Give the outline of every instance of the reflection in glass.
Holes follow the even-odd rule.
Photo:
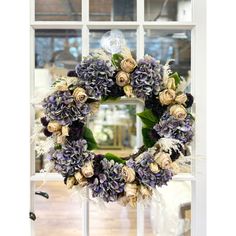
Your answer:
[[[184,22],[185,21],[191,21],[191,0],[145,0],[145,20],[148,21],[180,21]]]
[[[96,0],[90,0],[89,3],[89,15],[90,21],[132,21],[136,20],[136,0],[128,0],[130,1],[124,0],[100,0],[99,2]]]
[[[89,124],[90,129],[92,130],[95,138],[99,146],[99,150],[95,151],[98,153],[104,153],[109,151],[120,156],[128,156],[132,152],[136,145],[136,105],[121,104],[117,105],[113,104],[108,105],[101,105],[97,114],[90,119]]]
[[[35,20],[38,21],[80,21],[81,19],[81,0],[35,0]]]
[[[94,51],[92,50],[97,49],[101,48],[101,39],[104,34],[110,30],[90,30],[90,40],[89,38],[90,46],[90,51]],[[130,49],[132,54],[135,59],[136,55],[136,30],[119,30],[122,32],[126,42],[127,47]]]
[[[35,212],[37,219],[34,223],[35,227],[35,236],[53,236],[55,235],[60,236],[64,236],[68,235],[73,236],[78,236],[82,235],[81,224],[82,224],[81,207],[81,201],[76,193],[74,196],[70,190],[69,192],[63,182],[47,182],[40,187],[40,185],[43,183],[39,182],[36,185],[36,191],[40,191],[47,192],[49,196],[49,199],[45,199],[45,198],[35,194]]]
[[[153,198],[149,207],[145,208],[145,231],[144,235],[153,236],[158,235],[175,236],[179,235],[184,236],[191,236],[191,181],[172,181],[168,183],[168,186],[164,186],[160,188],[157,188],[157,192]]]
[[[187,30],[181,30],[177,31],[169,30],[158,30],[147,29],[145,32],[145,54],[148,54],[161,61],[161,63],[165,63],[169,59],[176,59],[174,64],[173,69],[178,71],[181,76],[187,77],[189,76],[191,63],[191,31]]]

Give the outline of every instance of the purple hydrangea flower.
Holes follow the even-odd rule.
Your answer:
[[[177,139],[178,140],[182,142],[183,144],[187,144],[191,142],[193,138],[194,134],[193,125],[193,119],[192,117],[189,113],[185,119],[186,120],[179,120],[172,116],[167,112],[165,112],[158,123],[153,127],[154,129],[160,137]]]
[[[154,159],[152,155],[148,152],[144,152],[141,157],[140,159],[135,160],[131,159],[126,162],[128,166],[134,169],[135,171],[137,180],[139,180],[142,184],[155,188],[156,186],[161,187],[162,185],[166,185],[169,180],[171,180],[173,175],[171,171],[166,169],[162,169],[157,173],[153,173],[150,168],[150,164],[154,162]]]
[[[82,167],[85,163],[94,159],[95,154],[91,152],[87,151],[87,144],[86,140],[82,139],[76,141],[68,142],[62,146],[62,149],[51,149],[48,154],[48,158],[49,160],[54,162],[54,167],[57,172],[61,173],[64,177],[73,176],[76,172],[80,171]]]
[[[104,201],[108,202],[112,202],[117,200],[120,195],[124,192],[124,188],[125,184],[124,180],[121,174],[122,164],[116,163],[112,160],[110,161],[105,158],[100,161],[100,162],[102,166],[102,169],[100,173],[94,178],[92,183],[88,185],[91,188],[93,197],[99,197],[103,199]]]
[[[114,75],[115,69],[112,65],[112,64],[107,61],[95,58],[88,58],[83,61],[77,65],[76,70],[77,75],[79,78],[79,85],[85,89],[87,94],[92,97],[96,98],[100,98],[102,96],[106,96],[108,92],[109,92],[111,87],[114,83],[113,79],[112,79]]]
[[[45,110],[45,114],[50,120],[54,120],[58,121],[61,125],[65,125],[72,124],[72,122],[77,120],[84,121],[90,110],[88,104],[84,103],[86,104],[76,103],[73,98],[73,97],[69,91],[57,91],[52,94],[46,98],[44,99],[42,104]]]
[[[134,71],[131,75],[131,84],[133,88],[133,90],[136,96],[142,98],[147,99],[148,97],[152,97],[153,95],[157,95],[161,89],[163,83],[162,74],[162,66],[154,59],[150,57],[144,57],[146,58],[139,60],[138,65]]]

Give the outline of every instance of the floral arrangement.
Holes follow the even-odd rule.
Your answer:
[[[118,201],[125,205],[136,206],[137,200],[148,199],[152,196],[152,190],[167,184],[179,170],[176,160],[185,155],[194,135],[193,125],[194,119],[189,110],[193,103],[193,95],[184,92],[182,84],[185,80],[171,70],[171,60],[163,65],[150,56],[146,56],[137,62],[127,51],[122,53],[107,55],[103,52],[99,51],[88,56],[76,66],[75,70],[69,72],[67,77],[59,77],[53,85],[53,92],[43,100],[44,115],[40,120],[44,127],[43,133],[54,140],[54,144],[47,153],[47,158],[55,170],[64,177],[64,181],[69,189],[76,185],[89,188],[93,197],[101,198],[106,202]],[[110,153],[103,155],[98,155],[91,151],[98,147],[91,131],[86,125],[87,118],[95,113],[102,102],[108,99],[120,99],[125,96],[134,97],[144,100],[145,110],[137,115],[143,122],[142,132],[144,145],[135,153],[125,158],[118,157]]]

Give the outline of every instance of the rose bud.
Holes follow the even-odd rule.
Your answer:
[[[136,197],[138,192],[138,188],[137,184],[132,184],[128,183],[126,184],[124,189],[126,194],[124,194],[128,197]]]
[[[50,121],[48,125],[47,126],[48,131],[52,132],[56,132],[60,131],[62,126],[56,121]]]
[[[129,84],[130,83],[129,74],[123,71],[119,71],[116,76],[116,84],[121,87],[122,87]]]
[[[175,97],[175,101],[180,104],[185,104],[186,100],[187,102],[187,97],[185,93],[181,93],[179,94]]]
[[[172,103],[174,101],[175,97],[175,91],[171,89],[167,89],[163,90],[163,91],[159,93],[159,99],[161,104],[164,105],[168,105]]]
[[[56,90],[61,91],[67,91],[68,89],[67,82],[64,80],[57,82],[55,86]]]
[[[184,120],[186,118],[187,114],[187,112],[185,108],[183,107],[185,106],[179,105],[173,105],[172,107],[171,105],[170,111],[170,115],[174,116],[176,119],[180,120]]]
[[[74,185],[76,184],[76,180],[74,176],[71,176],[67,178],[66,183],[68,189],[71,189],[73,186]]]
[[[61,128],[62,134],[64,136],[69,136],[69,127],[67,126],[62,126],[62,130]]]
[[[121,61],[120,65],[121,69],[125,72],[130,73],[134,70],[137,65],[136,61],[131,57],[127,58],[126,58]]]
[[[139,189],[139,191],[143,199],[150,198],[152,195],[152,190],[147,187],[143,185],[141,185]]]
[[[57,138],[57,143],[60,144],[64,144],[66,139],[65,140],[65,136],[61,135],[58,135]]]
[[[155,163],[151,163],[149,166],[150,170],[154,173],[158,173],[160,171],[158,165]]]
[[[133,89],[131,85],[127,85],[123,87],[123,89],[127,97],[132,97],[133,95]]]
[[[122,169],[122,175],[125,181],[125,182],[129,182],[129,183],[134,181],[135,179],[135,171],[131,168],[127,166],[124,166]]]
[[[171,161],[170,154],[164,152],[160,152],[154,156],[154,159],[157,164],[163,169],[170,169],[171,167],[172,159]]]
[[[168,78],[166,86],[168,89],[176,90],[176,87],[175,80],[172,76],[171,78]]]
[[[135,208],[137,205],[137,197],[130,197],[129,199],[129,203],[132,208]]]
[[[83,175],[87,178],[89,178],[93,176],[94,175],[93,162],[92,161],[85,163],[85,164],[82,168],[81,170]]]
[[[177,174],[180,173],[180,168],[178,164],[174,162],[172,162],[170,166],[170,169],[175,176]]]
[[[76,172],[78,173],[74,173],[76,174],[74,175],[79,185],[79,186],[83,187],[87,185],[88,183],[85,177],[79,172]]]
[[[78,87],[74,90],[73,94],[73,98],[74,96],[75,100],[81,103],[87,102],[86,101],[88,97],[86,94],[84,89],[79,87]]]

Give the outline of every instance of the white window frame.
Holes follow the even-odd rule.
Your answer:
[[[174,181],[192,181],[192,198],[191,207],[192,211],[191,236],[205,236],[206,234],[206,151],[206,35],[206,4],[204,0],[192,0],[192,22],[158,22],[144,21],[144,0],[137,0],[137,21],[126,22],[108,21],[89,21],[89,0],[82,0],[82,21],[35,21],[35,0],[30,0],[31,4],[31,29],[30,33],[31,41],[31,69],[30,73],[31,83],[31,98],[34,99],[35,43],[35,29],[81,29],[82,33],[82,56],[88,55],[89,51],[89,29],[111,29],[115,28],[122,29],[137,29],[137,41],[136,45],[137,59],[144,57],[144,29],[150,29],[191,30],[191,89],[195,99],[195,103],[194,110],[196,118],[196,122],[195,126],[196,130],[193,152],[194,157],[192,174],[180,174],[174,177]],[[40,181],[61,181],[64,179],[58,174],[49,174],[45,175],[40,173],[35,173],[35,165],[34,142],[31,146],[31,158],[30,162],[31,168],[30,172],[31,194],[30,211],[34,212],[34,202],[35,182]],[[82,206],[83,219],[82,226],[82,236],[89,236],[89,207],[88,203],[85,199]],[[138,203],[137,212],[137,236],[144,236],[144,208]],[[34,114],[33,106],[31,106],[31,134],[33,134]],[[142,144],[141,135],[137,136],[137,145]],[[137,121],[137,130],[140,134],[141,126],[141,122]],[[31,229],[31,235],[34,235],[34,223],[32,220]],[[137,105],[137,112],[143,109],[141,105]]]

